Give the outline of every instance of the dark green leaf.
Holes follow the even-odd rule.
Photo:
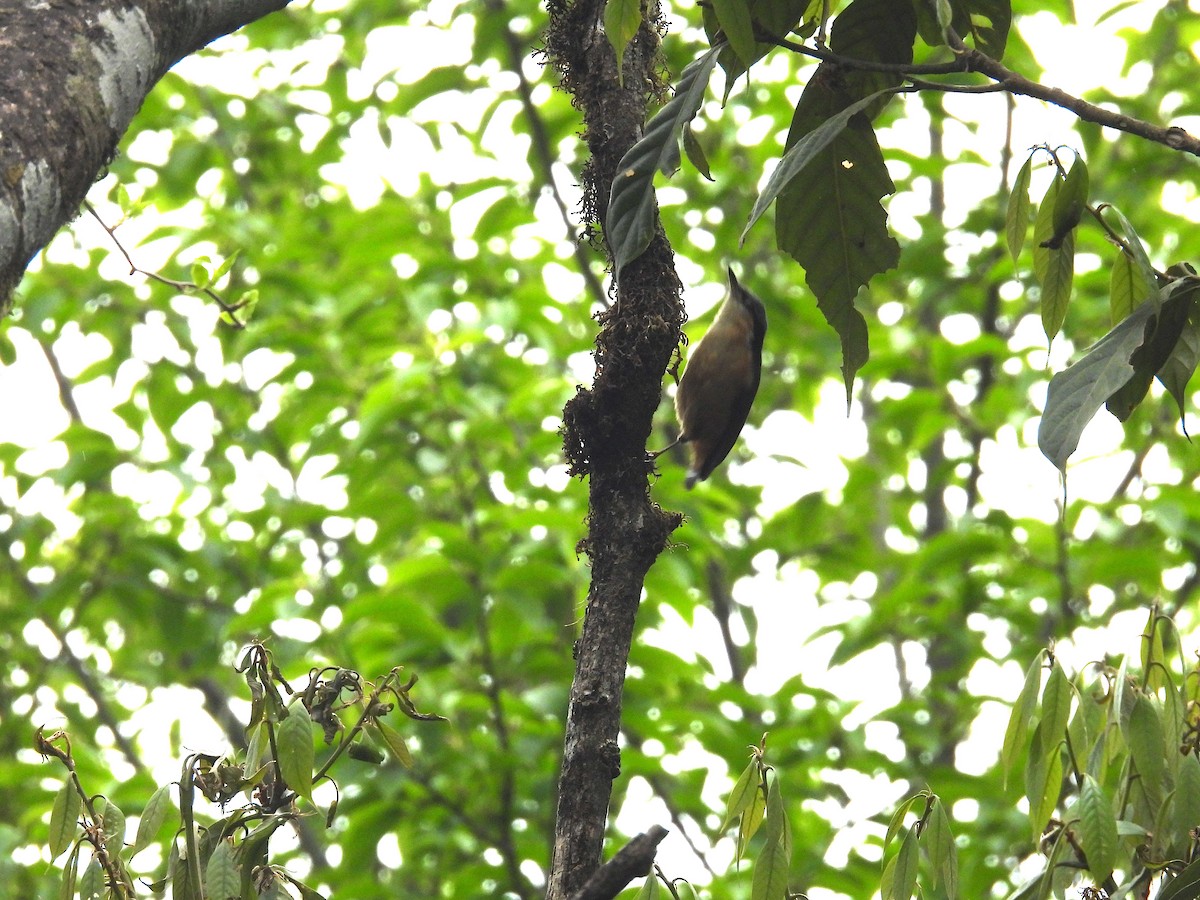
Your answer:
[[[646,125],[644,137],[627,152],[621,160],[612,183],[608,214],[605,228],[618,274],[626,264],[642,254],[653,237],[657,211],[652,179],[657,170],[671,175],[678,167],[680,133],[684,125],[694,117],[699,109],[716,59],[716,50],[710,50],[686,68],[680,78],[674,98]]]
[[[1080,436],[1103,402],[1132,377],[1133,369],[1130,358],[1143,341],[1147,327],[1153,321],[1154,305],[1146,302],[1085,352],[1084,356],[1065,370],[1052,377],[1038,435],[1039,450],[1061,470],[1065,471],[1066,462],[1077,447]]]
[[[1062,193],[1062,182],[1056,179],[1051,185],[1037,212],[1034,229],[1034,270],[1041,289],[1041,313],[1044,331],[1051,341],[1057,335],[1065,318],[1073,281],[1075,234],[1072,228],[1056,239],[1054,229],[1054,218],[1058,200]]]

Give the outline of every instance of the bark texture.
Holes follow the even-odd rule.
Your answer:
[[[174,63],[221,36],[288,4],[286,0],[113,0],[8,0],[0,14],[0,314],[7,314],[13,293],[31,258],[76,214],[89,188],[115,154],[117,145],[151,88]]]
[[[596,374],[591,389],[580,388],[564,410],[564,449],[573,474],[589,478],[588,534],[579,547],[591,560],[592,576],[581,638],[575,646],[576,672],[571,691],[559,788],[553,854],[547,898],[563,900],[580,892],[600,864],[612,785],[620,770],[619,736],[625,672],[646,574],[682,518],[663,510],[650,498],[648,477],[654,469],[645,447],[660,399],[664,373],[679,342],[684,310],[671,249],[660,228],[647,251],[621,271],[615,305],[601,314],[595,352]],[[586,226],[593,238],[602,234],[613,177],[622,156],[641,136],[649,99],[666,93],[658,79],[660,14],[656,0],[645,4],[643,26],[625,51],[623,81],[618,80],[614,53],[603,30],[604,0],[550,1],[546,52],[583,117],[590,158],[582,175]]]

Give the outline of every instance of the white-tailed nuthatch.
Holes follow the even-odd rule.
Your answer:
[[[699,481],[704,481],[729,454],[745,423],[760,382],[762,349],[767,326],[764,306],[756,296],[741,286],[730,267],[729,272],[729,293],[712,326],[691,352],[675,398],[675,407],[681,430],[676,442],[690,444],[691,462],[685,484],[689,490]]]

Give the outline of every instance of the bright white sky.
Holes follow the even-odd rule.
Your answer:
[[[868,720],[899,698],[878,690],[896,663],[887,651],[829,669],[835,636],[804,643],[818,629],[854,618],[877,587],[870,575],[853,584],[819,587],[812,574],[765,557],[734,586],[738,601],[755,606],[762,623],[757,656],[766,662],[747,679],[750,689],[768,692],[797,673],[810,684],[862,702],[844,726],[865,726],[870,744],[891,755],[902,751],[894,726]],[[772,487],[759,510],[765,518],[817,489],[835,501],[847,478],[845,460],[862,456],[866,437],[859,404],[846,417],[841,382],[831,379],[812,422],[789,410],[774,410],[743,437],[757,458],[728,470],[732,480]],[[1160,3],[1138,2],[1096,27],[1095,20],[1116,0],[1076,0],[1079,27],[1063,26],[1048,12],[1022,21],[1024,35],[1048,71],[1043,81],[1077,94],[1101,81],[1120,94],[1135,94],[1149,77],[1148,63],[1137,64],[1124,81],[1117,78],[1125,46],[1114,35],[1124,27],[1144,28]],[[434,146],[414,123],[396,117],[385,122],[392,141],[384,144],[374,121],[352,128],[343,161],[321,169],[330,191],[344,191],[360,209],[370,208],[387,190],[410,194],[417,184],[403,173],[428,172],[435,182],[450,184],[465,169],[481,165],[467,140]],[[302,148],[328,129],[328,99],[319,89],[343,42],[333,33],[295,50],[192,57],[175,68],[188,81],[212,84],[250,99],[262,91],[287,90],[312,110],[298,122]],[[435,65],[469,65],[473,26],[436,0],[408,26],[377,29],[359,68],[349,74],[350,91],[386,101]],[[36,475],[65,463],[65,446],[54,440],[68,424],[52,373],[23,322],[6,329],[17,350],[17,364],[0,371],[0,439],[29,448],[19,467]],[[1054,519],[1059,474],[1036,448],[1037,419],[1032,412],[1022,431],[1008,430],[986,447],[981,491],[990,505],[1018,516]],[[135,333],[134,354],[115,383],[101,378],[77,387],[77,400],[88,425],[114,433],[125,447],[135,438],[112,412],[156,361],[179,352],[161,318],[151,314]],[[915,788],[828,772],[856,801],[849,807],[817,803],[843,830],[826,857],[835,866],[882,829],[870,819]],[[1101,414],[1086,431],[1072,466],[1071,491],[1077,497],[1106,499],[1129,465],[1118,422]],[[262,386],[277,370],[279,360],[265,350],[236,365],[223,360],[214,310],[194,299],[179,298],[171,305],[201,337],[200,368]],[[270,484],[338,509],[344,503],[331,458],[289,486],[265,460],[241,461],[238,484],[250,503]],[[666,625],[643,638],[683,656],[702,654],[722,673],[725,660],[716,621],[703,609],[692,626],[665,610]],[[162,761],[157,777],[173,778],[178,762],[169,758],[166,729],[180,707],[197,705],[187,692],[162,690],[133,720],[150,758]],[[1014,148],[1043,144],[1078,146],[1073,115],[1023,98],[1016,108]],[[0,504],[21,515],[42,511],[68,536],[80,526],[67,498],[47,480],[18,501],[12,478],[0,479]],[[1008,706],[986,700],[959,763],[968,771],[982,771],[995,764]],[[505,129],[520,107],[513,99],[482,137],[502,175],[527,171],[528,143]],[[946,193],[961,215],[994,192],[998,174],[967,162],[946,167]],[[1123,648],[1130,652],[1143,620],[1121,617],[1077,646],[1059,645],[1068,666]],[[143,268],[163,269],[179,249],[172,240],[144,241],[160,223],[147,215],[123,223],[121,237]],[[108,247],[107,236],[85,215],[54,241],[40,265],[87,264],[77,245]],[[54,347],[70,378],[111,352],[104,339],[68,325]],[[717,809],[730,786],[724,763],[686,745],[663,759],[668,772],[707,766],[706,798]],[[1011,701],[1020,687],[1025,661],[981,662],[972,674],[972,690]],[[474,132],[492,97],[463,95],[417,106],[412,119],[444,121],[448,114]],[[174,501],[183,489],[169,475],[129,470],[114,477],[114,488],[153,505],[156,497]],[[724,287],[707,281],[718,267],[680,259],[693,319],[721,300]],[[667,817],[645,783],[635,780],[617,824],[631,834]],[[483,194],[455,205],[451,217],[460,256],[475,257],[474,225],[491,200]],[[509,248],[522,257],[522,242],[564,242],[563,225],[548,200]],[[947,96],[950,111],[978,122],[1004,121],[1002,96]],[[704,882],[703,871],[680,836],[673,833],[662,846],[661,862],[675,875]],[[132,160],[160,164],[171,152],[170,132],[143,132],[126,150]],[[884,132],[883,144],[923,146],[928,138],[919,103],[913,101],[911,117]],[[983,141],[950,124],[945,152],[952,160],[970,145],[987,156],[1003,143],[1003,134],[980,133]],[[211,412],[199,407],[178,424],[176,437],[201,448],[210,440]],[[192,749],[221,750],[215,726],[192,715],[183,722],[183,742]],[[1200,203],[1193,188],[1172,184],[1163,193],[1164,206],[1173,213],[1200,220]],[[547,290],[566,301],[582,292],[579,278],[562,265],[546,272]],[[740,109],[740,137],[755,142],[770,138],[778,124]],[[902,233],[911,229],[921,198],[899,197],[889,207],[893,225]],[[1046,347],[1040,324],[1031,316],[1013,340],[1013,351]],[[955,344],[975,338],[972,319],[947,319],[942,336]],[[973,623],[996,656],[1007,652],[1002,632],[983,619]],[[114,251],[99,273],[116,282],[128,281],[127,266]],[[1064,368],[1074,349],[1060,337],[1048,358],[1050,369]],[[907,658],[908,676],[920,688],[924,661],[915,647]],[[768,62],[756,77],[760,85],[784,78],[786,67]],[[556,174],[560,189],[572,204],[575,176],[564,166]],[[512,90],[514,77],[497,70],[489,74],[499,95]],[[147,169],[129,191],[153,196],[153,174]],[[535,98],[550,92],[547,80],[531,61],[527,75],[538,82]],[[803,466],[779,460],[793,446],[805,446]],[[591,380],[590,357],[573,360],[579,381]],[[667,185],[659,193],[664,207],[682,202],[681,193]],[[110,223],[121,216],[115,206],[98,199],[98,211]],[[281,623],[281,633],[308,633],[316,623]],[[1162,454],[1152,453],[1146,467],[1168,478]],[[885,325],[901,314],[896,304],[877,311]],[[728,839],[717,850],[716,866],[733,853]],[[394,864],[399,848],[381,845],[381,857]],[[36,629],[25,637],[40,646],[52,638]],[[191,254],[218,257],[217,247],[199,247]],[[106,178],[93,193],[103,199],[112,189]],[[222,42],[227,48],[246,46],[236,34]],[[188,208],[170,217],[188,220],[199,211]],[[1200,120],[1174,123],[1200,133]],[[339,8],[337,0],[315,0],[314,6]],[[564,472],[551,474],[560,488],[568,487]],[[1078,265],[1098,267],[1101,260],[1082,258]],[[143,448],[151,462],[162,449]],[[393,164],[401,146],[405,165]],[[955,814],[970,819],[969,804]],[[814,889],[812,900],[829,900]]]

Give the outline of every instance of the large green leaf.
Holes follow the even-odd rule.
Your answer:
[[[672,175],[679,165],[682,128],[698,113],[718,52],[714,49],[705,53],[687,67],[681,75],[674,97],[647,123],[644,136],[622,158],[613,179],[605,228],[618,274],[624,266],[641,255],[650,244],[657,220],[657,207],[652,180],[656,171]]]
[[[1084,353],[1081,358],[1051,379],[1038,435],[1038,445],[1044,455],[1060,469],[1065,471],[1066,462],[1077,447],[1080,435],[1099,409],[1101,404],[1132,377],[1134,370],[1131,360],[1134,351],[1141,345],[1154,318],[1154,303],[1147,301]]]

